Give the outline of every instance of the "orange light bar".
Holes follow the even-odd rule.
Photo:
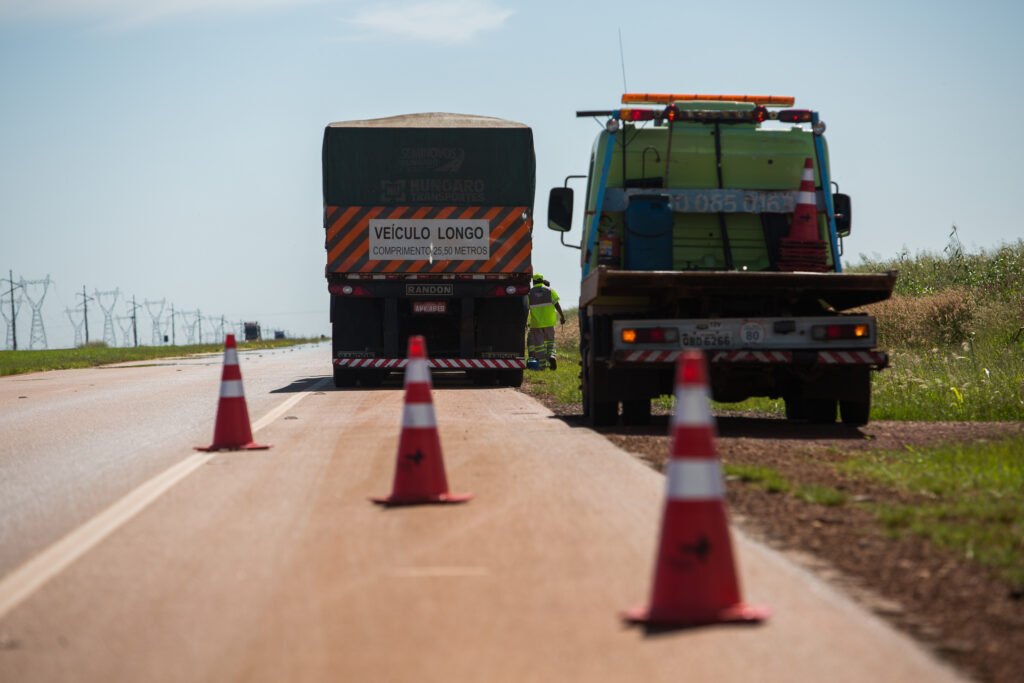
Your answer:
[[[787,96],[729,95],[682,94],[627,93],[622,96],[622,104],[668,104],[684,101],[715,101],[752,103],[767,106],[777,106],[790,107],[794,105],[796,98]]]

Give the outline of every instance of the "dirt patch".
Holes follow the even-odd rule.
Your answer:
[[[916,537],[891,538],[871,513],[854,503],[868,502],[907,502],[907,496],[878,485],[845,476],[832,467],[859,450],[892,450],[950,442],[973,442],[1024,434],[1024,423],[953,423],[875,422],[861,428],[795,424],[771,415],[753,413],[717,412],[718,453],[725,464],[770,466],[794,484],[817,484],[841,491],[855,504],[832,506],[805,502],[785,493],[770,493],[760,486],[727,479],[727,503],[732,520],[748,534],[784,552],[918,640],[975,680],[999,682],[1019,681],[1024,667],[1024,596],[986,568]],[[661,470],[669,454],[668,415],[656,415],[651,426],[602,428],[597,430],[618,446]],[[583,423],[578,404],[562,404],[537,396],[559,416],[576,425]]]

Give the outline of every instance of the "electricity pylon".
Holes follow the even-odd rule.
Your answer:
[[[33,312],[30,335],[29,349],[36,349],[38,344],[41,349],[48,348],[41,310],[42,305],[49,287],[52,282],[48,276],[42,280],[27,281],[23,278],[19,281],[27,301],[32,308]],[[29,292],[29,286],[42,285],[42,293],[35,299]]]
[[[197,329],[199,321],[199,310],[194,311],[179,311],[187,337],[187,343],[190,345],[195,343]],[[201,336],[199,342],[201,344]]]
[[[216,343],[218,339],[223,340],[225,336],[224,331],[225,322],[223,316],[219,317],[211,317],[207,317],[207,321],[210,325],[211,333],[214,333],[214,342]]]
[[[144,304],[152,319],[152,341],[154,346],[158,346],[162,344],[162,335],[160,322],[166,303],[166,298],[158,301],[153,301],[145,300]]]
[[[15,335],[16,328],[15,324],[17,315],[24,300],[19,292],[17,298],[9,297],[5,300],[0,300],[0,315],[2,315],[6,324],[7,333],[5,339],[5,348],[17,350]],[[9,317],[7,310],[11,311]]]
[[[82,313],[84,309],[80,308],[74,309],[66,308],[65,312],[73,327],[75,336],[74,346],[77,348],[83,344],[83,337],[82,332],[85,322],[84,317],[76,317],[77,315]]]
[[[133,317],[129,315],[125,316],[117,316],[116,319],[123,335],[123,342],[122,346],[127,347],[131,346],[132,333],[133,329]]]
[[[120,294],[119,288],[112,291],[102,292],[94,290],[94,299],[104,312],[104,322],[103,341],[112,347],[116,345],[116,341],[113,320],[113,309]],[[109,304],[104,304],[104,297],[111,297]]]

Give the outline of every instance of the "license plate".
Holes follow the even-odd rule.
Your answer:
[[[426,314],[439,313],[443,314],[447,312],[447,302],[441,301],[430,302],[426,301],[415,301],[413,304],[413,312]]]
[[[697,332],[681,331],[680,338],[680,345],[685,348],[709,348],[730,347],[732,343],[731,333],[718,331],[716,332]]]

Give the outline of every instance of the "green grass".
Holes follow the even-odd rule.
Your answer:
[[[778,471],[771,467],[756,465],[732,465],[726,464],[723,469],[726,476],[738,479],[742,482],[758,486],[769,492],[775,493],[788,492],[792,487],[791,483]]]
[[[920,296],[957,288],[966,288],[976,291],[981,298],[1009,300],[1018,299],[1024,292],[1024,240],[1004,244],[994,249],[983,249],[974,254],[966,252],[959,238],[959,229],[954,224],[949,235],[948,243],[941,253],[924,251],[912,254],[906,249],[894,258],[868,257],[861,254],[859,263],[854,265],[844,264],[845,272],[878,272],[888,270],[899,270],[899,277],[894,291],[899,294]]]
[[[812,483],[799,485],[794,493],[796,498],[805,502],[830,506],[838,506],[843,505],[849,500],[846,494],[830,487]]]
[[[0,351],[0,376],[60,369],[82,368],[114,363],[128,362],[206,353],[217,353],[223,351],[223,344],[212,344],[177,346],[145,346],[122,348],[111,348],[92,343],[87,346],[69,349]],[[309,339],[276,339],[257,342],[239,342],[238,349],[243,350],[277,348],[318,341]]]
[[[946,350],[936,349],[917,352],[898,350],[891,352],[891,367],[874,377],[872,419],[905,420],[978,420],[982,421],[997,420],[1015,421],[1024,418],[1024,353],[985,343],[965,350]]]
[[[1003,441],[947,445],[925,449],[908,449],[898,452],[873,452],[860,455],[838,467],[854,475],[873,479],[891,488],[917,497],[912,504],[892,505],[868,504],[892,535],[915,534],[982,564],[995,568],[1008,582],[1024,588],[1024,438],[1018,437]]]
[[[530,393],[549,396],[563,403],[581,403],[582,395],[579,386],[580,359],[578,334],[564,336],[560,333],[556,333],[556,351],[559,365],[556,370],[543,369],[535,371],[527,370],[524,375],[524,388]],[[574,321],[578,315],[576,309],[570,309],[565,311],[567,321]]]

